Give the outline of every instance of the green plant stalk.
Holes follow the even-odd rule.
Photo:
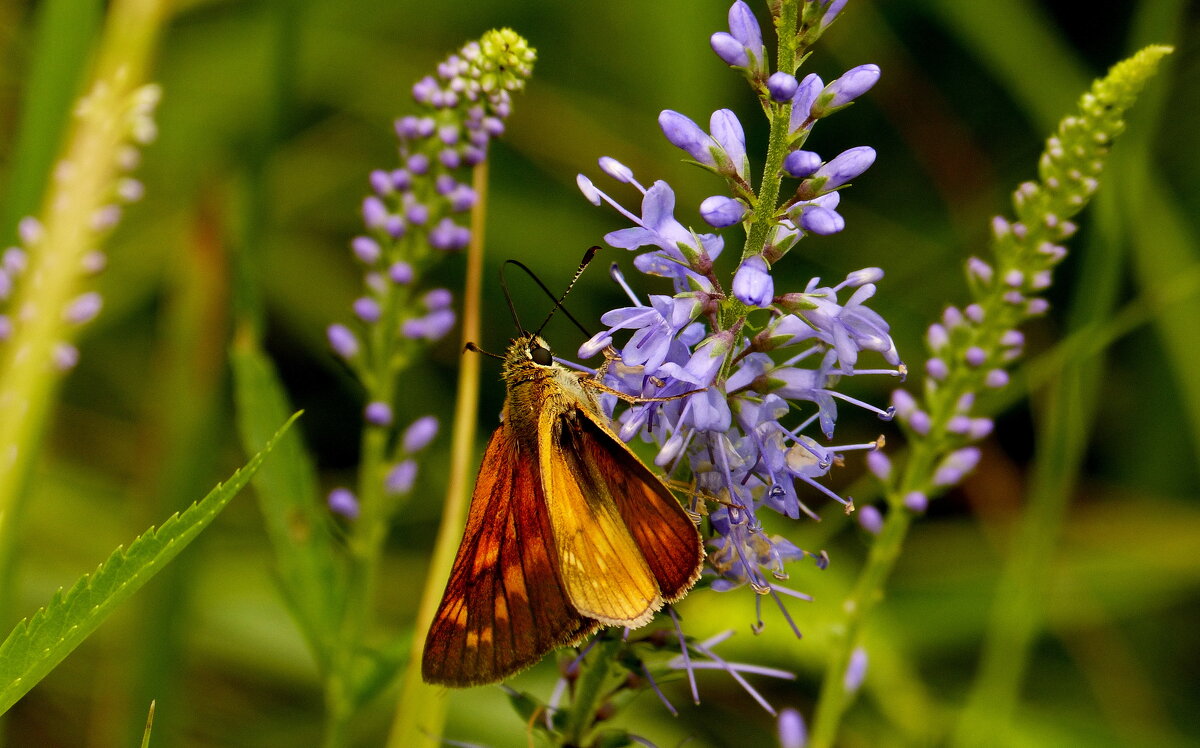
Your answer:
[[[746,241],[741,258],[743,260],[763,252],[767,239],[767,232],[774,223],[774,216],[778,202],[784,159],[789,151],[789,137],[790,109],[783,104],[773,103],[770,107],[771,123],[767,155]],[[785,0],[777,18],[777,65],[779,70],[794,71],[796,67],[797,0]]]
[[[413,748],[417,746],[440,746],[444,726],[448,693],[446,688],[425,683],[421,676],[421,664],[426,633],[436,613],[463,531],[471,490],[471,477],[474,473],[481,361],[478,355],[462,356],[457,392],[445,505],[425,584],[414,623],[412,647],[388,743],[391,748]],[[478,197],[471,215],[471,237],[467,252],[467,266],[463,297],[462,344],[479,341],[481,334],[481,305],[487,188],[487,160],[474,167],[472,185]]]
[[[73,165],[72,179],[51,180],[45,196],[40,218],[44,234],[30,252],[28,270],[19,284],[12,307],[20,321],[6,345],[0,365],[0,590],[11,589],[12,548],[19,532],[16,520],[21,514],[20,504],[61,379],[53,364],[55,345],[71,340],[75,332],[63,318],[63,310],[80,292],[84,275],[83,258],[98,245],[101,235],[91,228],[92,217],[110,197],[117,173],[117,151],[126,141],[119,108],[143,82],[165,12],[165,0],[117,0],[110,11],[89,91],[101,85],[108,86],[108,95],[93,97],[94,108],[88,116],[74,119],[59,161]],[[7,601],[7,594],[0,594],[0,602]]]
[[[887,495],[889,509],[882,528],[872,545],[865,565],[858,577],[854,587],[843,603],[843,617],[840,626],[834,628],[834,639],[826,666],[809,743],[810,748],[827,748],[835,744],[841,719],[856,695],[845,688],[845,675],[853,652],[860,642],[863,628],[875,606],[883,598],[883,590],[903,547],[913,516],[903,505],[904,490],[896,490]],[[927,442],[919,442],[913,446],[907,466],[905,483],[911,484],[929,473],[938,454]]]
[[[590,658],[591,662],[581,666],[581,675],[574,685],[574,694],[559,743],[563,746],[582,746],[589,730],[596,721],[596,713],[603,704],[604,685],[609,679],[612,664],[623,646],[619,637],[598,642],[594,648]]]

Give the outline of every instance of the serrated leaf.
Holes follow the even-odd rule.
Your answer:
[[[298,417],[299,412],[291,417],[246,465],[181,514],[174,514],[157,529],[151,528],[133,541],[127,550],[120,546],[95,572],[83,576],[65,594],[60,588],[46,606],[18,624],[0,647],[0,713],[5,712],[91,634],[118,605],[128,598],[158,572],[197,536],[247,483],[276,443]]]
[[[323,666],[328,662],[328,647],[336,622],[334,617],[342,607],[338,600],[341,588],[327,516],[319,502],[315,467],[297,432],[280,440],[275,459],[255,476],[253,483],[268,535],[273,547],[281,590],[292,614],[319,663]],[[230,355],[234,375],[238,427],[244,445],[258,444],[290,409],[286,394],[273,365],[248,335],[238,335]]]

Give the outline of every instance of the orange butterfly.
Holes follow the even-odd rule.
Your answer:
[[[617,437],[600,411],[596,391],[610,391],[593,378],[555,363],[544,339],[528,332],[512,341],[504,357],[503,378],[508,389],[501,422],[489,441],[475,485],[465,532],[424,648],[422,674],[427,682],[459,687],[498,682],[531,665],[557,646],[575,645],[604,625],[635,628],[647,624],[659,608],[684,596],[699,578],[705,551],[698,530],[664,483]]]

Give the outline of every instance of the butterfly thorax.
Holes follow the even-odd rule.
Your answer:
[[[508,389],[503,418],[512,428],[512,433],[536,438],[538,431],[538,417],[547,413],[571,418],[578,407],[594,412],[598,410],[595,395],[581,384],[581,374],[569,370],[554,361],[548,346],[540,336],[527,334],[514,339],[509,346],[504,357],[503,378]]]

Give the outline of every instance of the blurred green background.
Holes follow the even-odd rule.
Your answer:
[[[927,0],[854,0],[805,68],[830,80],[852,65],[875,61],[884,78],[857,106],[818,126],[808,146],[826,156],[865,143],[880,152],[876,165],[843,196],[844,233],[805,241],[776,271],[777,288],[877,265],[888,271],[872,306],[886,316],[907,363],[920,370],[923,329],[947,302],[963,303],[962,260],[985,250],[989,221],[1019,182],[1033,177],[1043,140],[1093,78],[1140,46],[1158,41],[1178,48],[1137,108],[1050,296],[1053,312],[1027,330],[1029,354],[976,473],[917,524],[870,632],[871,669],[862,696],[844,723],[841,745],[936,744],[951,730],[973,679],[1000,567],[1023,548],[1012,541],[1031,473],[1046,386],[1066,364],[1083,368],[1099,386],[1096,402],[1061,427],[1087,444],[1082,466],[1061,476],[1072,497],[1057,549],[1043,566],[1045,629],[1031,650],[1013,739],[1028,745],[1186,745],[1200,741],[1200,475],[1200,281],[1195,237],[1200,229],[1200,109],[1199,8],[1176,0],[1068,2]],[[575,173],[599,177],[596,158],[608,154],[632,166],[643,182],[666,178],[678,192],[680,220],[698,224],[698,201],[720,190],[715,179],[683,163],[655,125],[660,109],[675,108],[702,122],[721,106],[738,111],[759,154],[766,130],[746,86],[711,53],[707,36],[725,28],[725,0],[636,2],[275,1],[178,3],[165,31],[152,77],[164,87],[159,140],[144,152],[145,200],[131,209],[110,244],[110,267],[99,280],[106,308],[81,339],[82,362],[67,381],[33,490],[21,555],[19,617],[28,614],[136,534],[199,497],[241,461],[227,371],[232,266],[250,262],[269,313],[268,347],[290,389],[327,487],[348,481],[356,461],[361,394],[323,343],[326,324],[345,320],[361,280],[348,251],[369,169],[394,165],[393,117],[413,111],[409,86],[452,50],[491,27],[512,26],[540,51],[535,75],[492,155],[483,348],[499,350],[512,331],[494,277],[502,259],[519,258],[556,289],[568,279],[583,250],[623,222],[580,198]],[[153,745],[311,745],[319,742],[322,703],[314,666],[273,585],[270,553],[255,502],[244,495],[198,541],[9,713],[5,726],[11,745],[111,746],[136,744],[150,698],[158,699]],[[37,211],[40,189],[83,57],[102,15],[101,2],[0,3],[0,230],[13,242],[17,217]],[[862,532],[827,505],[824,523],[778,523],[773,529],[834,561],[827,572],[797,565],[790,584],[817,599],[790,607],[806,637],[797,641],[777,610],[764,608],[765,632],[754,636],[754,593],[697,594],[680,605],[689,633],[739,632],[719,650],[726,658],[796,670],[797,682],[753,680],[773,704],[811,715],[831,620],[868,547]],[[703,705],[694,708],[677,682],[667,689],[682,715],[673,719],[649,693],[618,718],[659,745],[759,745],[773,740],[774,721],[726,676],[710,672],[699,681]],[[447,434],[423,462],[417,491],[392,535],[380,615],[396,636],[407,636],[444,492]],[[447,739],[524,746],[526,732],[497,687],[453,693]],[[459,351],[454,334],[408,374],[399,422],[433,411],[448,423]],[[623,298],[604,272],[595,268],[571,294],[571,310],[589,325]],[[865,441],[895,429],[845,408],[837,442]],[[359,724],[362,745],[378,744],[386,732],[394,693],[387,694]],[[504,397],[496,368],[487,361],[480,420],[486,435]],[[556,675],[551,661],[517,678],[516,685],[547,698]],[[869,497],[860,459],[850,459],[836,482],[857,497]],[[426,283],[461,287],[462,257],[452,257]],[[531,320],[548,309],[541,294],[517,290],[515,304]],[[561,320],[550,327],[550,341],[565,353],[580,340]],[[850,391],[883,403],[889,383],[858,380]],[[636,277],[642,293],[662,289]]]

